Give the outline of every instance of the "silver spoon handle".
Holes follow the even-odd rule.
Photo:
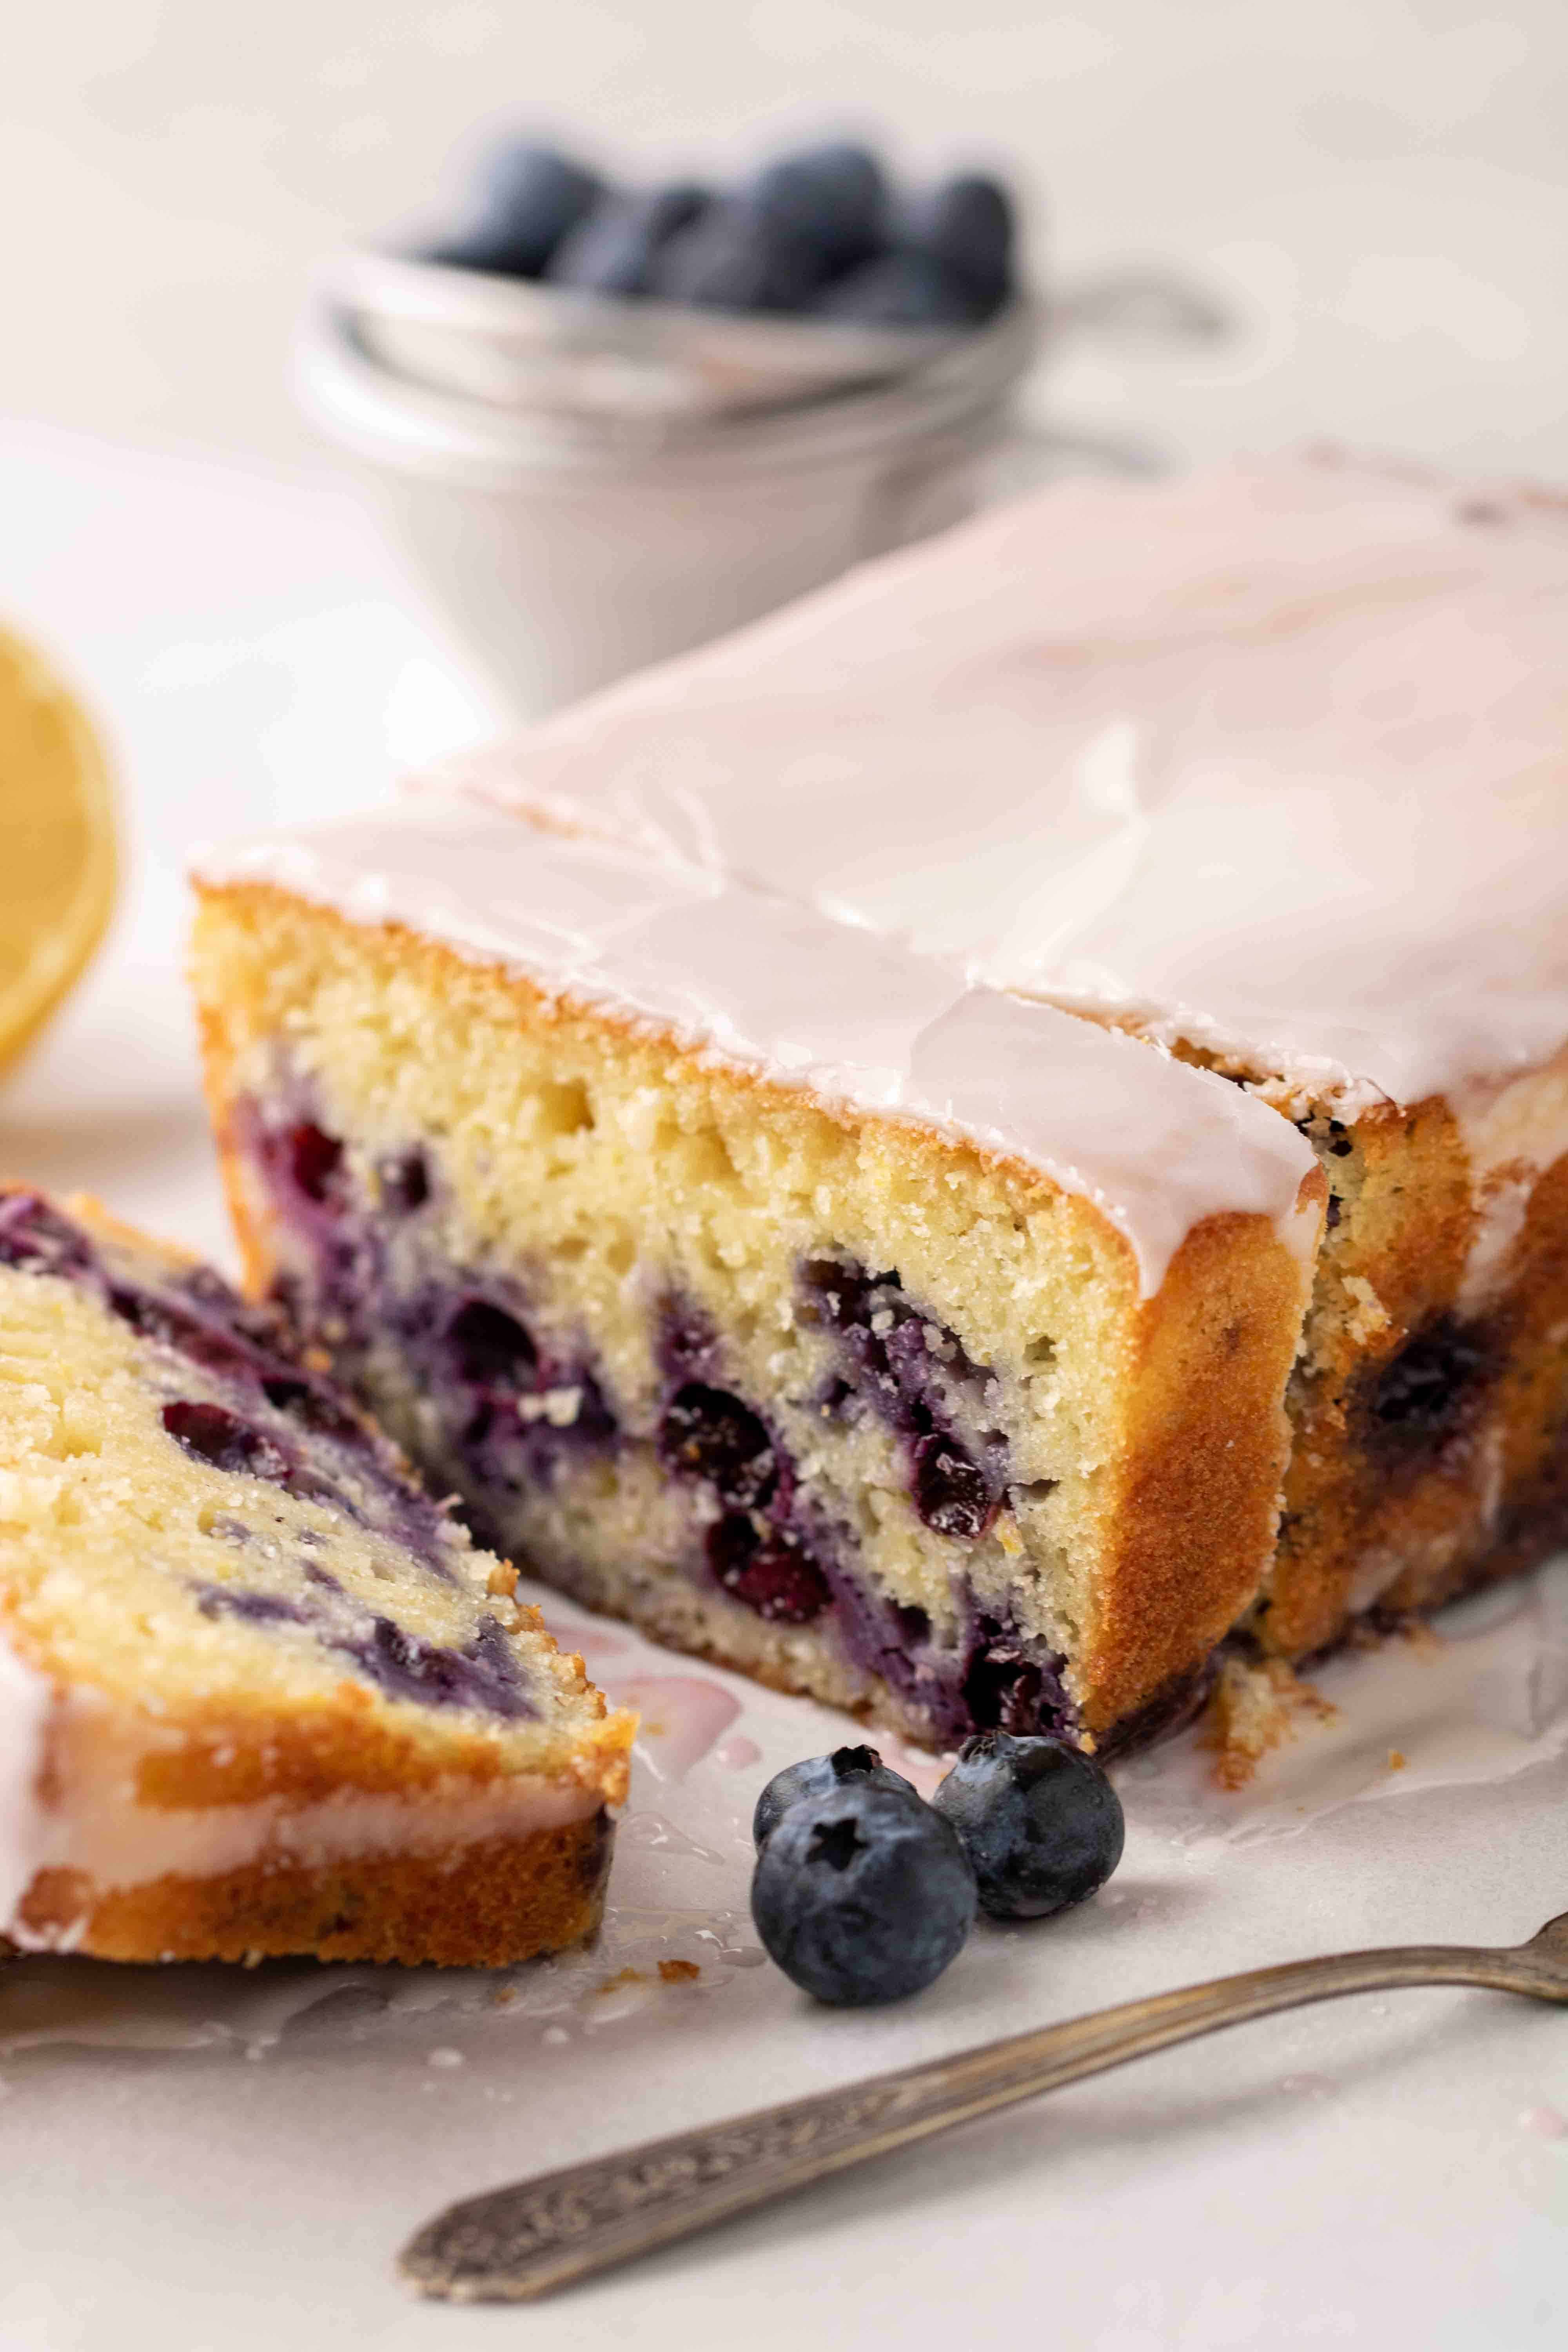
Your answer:
[[[1418,1946],[1330,1957],[1252,1971],[1126,2004],[534,2178],[453,2205],[415,2236],[400,2258],[403,2275],[424,2294],[457,2300],[528,2300],[621,2263],[866,2159],[1159,2049],[1250,2019],[1318,2000],[1407,1986],[1467,1984],[1563,1999],[1562,1980],[1521,1952]]]

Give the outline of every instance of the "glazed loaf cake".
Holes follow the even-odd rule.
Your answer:
[[[660,1637],[945,1744],[977,1726],[1063,1727],[1102,1747],[1146,1734],[1197,1694],[1216,1645],[1252,1599],[1272,1543],[1287,1437],[1281,1404],[1321,1219],[1322,1181],[1305,1142],[1242,1091],[1043,1006],[959,982],[941,966],[774,898],[447,800],[206,856],[195,959],[214,1115],[252,1286],[278,1301],[488,1538],[593,1605],[630,1615]]]
[[[457,764],[447,782],[555,824],[610,834],[687,873],[749,877],[1000,987],[1041,997],[1225,1073],[1296,1124],[1319,1154],[1331,1194],[1304,1349],[1288,1395],[1294,1436],[1277,1559],[1250,1622],[1257,1637],[1290,1658],[1526,1565],[1568,1534],[1568,508],[1545,493],[1465,486],[1323,457],[1241,463],[1162,485],[1068,484],[874,566],[742,635],[599,697],[505,750]]]
[[[516,1571],[474,1549],[464,1530],[416,1486],[392,1448],[311,1364],[281,1350],[276,1319],[244,1307],[215,1275],[77,1203],[63,1211],[25,1188],[0,1190],[0,1937],[23,1949],[69,1949],[121,1961],[314,1954],[325,1958],[500,1965],[579,1941],[596,1926],[610,1850],[610,1809],[624,1796],[632,1718],[615,1716],[512,1594]]]

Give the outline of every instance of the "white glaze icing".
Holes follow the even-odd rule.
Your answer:
[[[602,1802],[597,1790],[570,1780],[510,1773],[482,1786],[460,1782],[410,1793],[345,1790],[303,1804],[282,1796],[240,1804],[183,1808],[147,1803],[138,1796],[141,1768],[148,1759],[178,1749],[178,1731],[119,1716],[96,1690],[51,1687],[0,1647],[0,1927],[24,1948],[69,1948],[80,1922],[41,1939],[22,1928],[15,1916],[35,1875],[48,1869],[81,1873],[98,1894],[150,1885],[166,1875],[211,1878],[264,1860],[319,1867],[342,1859],[386,1853],[450,1854],[465,1844],[497,1837],[525,1837],[592,1817]],[[46,1789],[38,1770],[47,1729],[49,1764]]]
[[[1548,1060],[1568,1034],[1568,507],[1535,493],[1467,490],[1411,474],[1300,460],[1248,461],[1156,486],[1084,481],[1059,487],[870,567],[751,629],[598,696],[513,744],[448,766],[447,782],[570,824],[595,826],[687,867],[728,870],[954,961],[973,979],[1070,1004],[1133,1013],[1151,1034],[1234,1051],[1353,1113],[1376,1100],[1466,1095]]]
[[[1044,1005],[965,982],[952,968],[773,895],[729,883],[715,871],[677,870],[609,842],[563,837],[461,799],[430,801],[197,855],[196,874],[208,881],[269,881],[363,922],[398,921],[476,960],[500,961],[547,990],[653,1023],[695,1048],[839,1103],[911,1119],[1025,1161],[1096,1204],[1133,1247],[1145,1296],[1153,1294],[1187,1233],[1206,1216],[1231,1210],[1268,1216],[1303,1265],[1316,1245],[1319,1212],[1298,1200],[1313,1155],[1291,1127],[1237,1088]]]
[[[0,1633],[0,1934],[4,1934],[37,1867],[39,1788],[44,1738],[53,1696],[51,1685],[25,1664]]]

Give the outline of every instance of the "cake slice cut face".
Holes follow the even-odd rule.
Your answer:
[[[393,1448],[316,1367],[283,1346],[276,1316],[243,1307],[216,1276],[76,1202],[67,1210],[14,1186],[0,1191],[0,1934],[16,1947],[141,1960],[312,1953],[326,1958],[500,1964],[579,1941],[596,1925],[631,1733],[511,1594],[517,1579],[422,1492]]]
[[[1316,1291],[1289,1402],[1295,1434],[1278,1556],[1253,1630],[1287,1656],[1309,1654],[1367,1616],[1383,1622],[1526,1564],[1568,1535],[1568,506],[1548,492],[1453,483],[1412,469],[1300,460],[1247,460],[1163,484],[1068,483],[876,565],[744,633],[604,694],[511,745],[455,764],[448,782],[555,824],[608,834],[685,870],[746,877],[927,952],[990,984],[1038,996],[1226,1073],[1298,1123],[1318,1152],[1332,1193]]]
[[[215,1118],[249,1270],[484,1535],[590,1604],[630,1615],[658,1636],[946,1744],[980,1725],[1062,1727],[1100,1745],[1142,1735],[1191,1699],[1269,1557],[1286,1443],[1281,1403],[1321,1220],[1321,1180],[1301,1139],[1243,1092],[1047,1008],[962,984],[940,966],[780,900],[447,800],[205,857],[195,964]]]

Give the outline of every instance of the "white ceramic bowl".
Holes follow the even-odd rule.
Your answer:
[[[1010,396],[1037,352],[1042,322],[1035,306],[1019,301],[987,329],[939,345],[891,381],[862,378],[832,394],[762,406],[592,403],[480,395],[392,367],[356,310],[323,293],[308,309],[296,346],[295,384],[308,415],[346,453],[422,583],[521,717],[533,717],[633,669],[682,651],[834,578],[848,566],[960,520],[975,503],[978,467],[1006,441]],[[788,321],[730,321],[726,325],[824,333],[843,348],[839,331]]]

